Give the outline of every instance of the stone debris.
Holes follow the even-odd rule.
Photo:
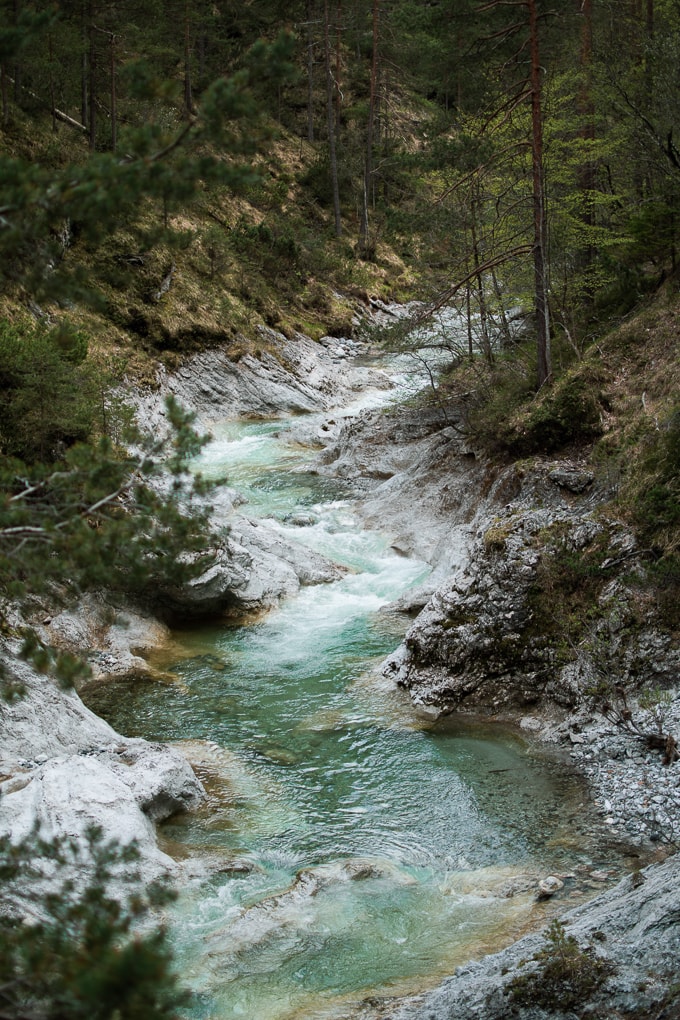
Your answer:
[[[642,846],[647,842],[676,845],[680,842],[680,763],[664,765],[660,751],[646,749],[643,739],[636,734],[624,731],[608,723],[598,723],[583,732],[584,742],[571,750],[570,759],[587,779],[598,811],[613,833],[633,844]],[[680,734],[680,697],[675,697],[668,707],[664,724],[670,732]],[[654,729],[650,720],[649,729]]]

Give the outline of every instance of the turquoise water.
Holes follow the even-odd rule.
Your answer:
[[[407,698],[380,677],[376,665],[398,644],[407,622],[383,606],[427,577],[428,566],[393,553],[387,536],[361,530],[346,488],[306,471],[305,452],[280,437],[281,422],[220,427],[198,466],[208,477],[225,478],[250,499],[246,512],[271,517],[271,527],[341,563],[348,571],[335,583],[307,588],[250,626],[211,626],[175,633],[159,664],[172,675],[168,684],[135,681],[108,687],[89,702],[123,733],[180,742],[207,786],[208,804],[195,815],[173,819],[162,830],[168,851],[200,857],[208,871],[188,882],[170,920],[181,970],[194,993],[191,1018],[285,1020],[351,1015],[352,1003],[374,994],[418,990],[475,953],[499,946],[529,923],[536,909],[532,892],[504,895],[519,876],[572,867],[581,854],[573,839],[583,797],[579,784],[563,767],[535,754],[512,732],[449,721],[435,725],[416,716]],[[303,507],[313,523],[306,527],[287,525],[285,517]]]

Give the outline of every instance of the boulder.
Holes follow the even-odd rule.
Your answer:
[[[275,521],[257,520],[235,515],[229,522],[229,531],[207,570],[180,588],[160,591],[159,606],[177,617],[218,615],[223,612],[252,612],[273,608],[285,597],[296,593],[301,586],[325,583],[338,579],[344,573],[343,569],[321,555],[286,537]]]
[[[176,749],[138,739],[125,739],[85,707],[75,692],[61,690],[52,679],[36,674],[29,666],[4,655],[3,666],[12,679],[25,689],[22,696],[10,704],[0,702],[0,831],[18,841],[38,827],[43,838],[82,837],[91,825],[100,827],[106,840],[114,839],[124,844],[135,841],[140,849],[142,875],[146,881],[174,868],[174,862],[157,848],[154,823],[176,812],[196,808],[204,799],[203,789],[185,758]]]

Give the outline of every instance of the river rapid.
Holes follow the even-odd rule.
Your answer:
[[[612,867],[612,853],[587,831],[584,786],[567,767],[510,730],[460,719],[435,722],[417,715],[407,697],[381,677],[377,666],[400,641],[409,620],[388,605],[427,577],[430,567],[391,550],[389,536],[361,528],[351,483],[321,477],[309,470],[310,451],[292,440],[294,419],[260,422],[225,422],[217,427],[196,468],[245,494],[248,516],[265,519],[286,538],[326,555],[345,569],[336,582],[307,588],[260,619],[179,630],[154,664],[168,676],[168,682],[126,681],[101,688],[93,707],[122,733],[178,743],[193,762],[209,793],[207,804],[196,814],[173,818],[162,830],[162,846],[175,856],[197,858],[206,864],[187,883],[169,919],[180,971],[193,993],[190,1018],[285,1020],[349,1016],[368,997],[411,993],[432,985],[463,961],[505,945],[543,917],[547,906],[536,902],[536,880],[550,873],[575,876],[588,869]]]

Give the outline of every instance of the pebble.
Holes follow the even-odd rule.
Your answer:
[[[621,829],[635,841],[661,842],[674,846],[680,842],[680,762],[665,766],[660,752],[647,749],[642,738],[609,724],[604,725],[600,722],[584,731],[584,744],[571,745],[570,758],[589,781],[593,797],[606,825],[612,829]],[[680,731],[680,694],[673,702],[664,719],[664,730],[677,735]],[[651,732],[656,728],[651,722],[646,728]]]
[[[538,891],[539,889],[538,899],[546,899],[551,897],[554,895],[564,887],[564,882],[555,876],[551,875],[538,882]]]

